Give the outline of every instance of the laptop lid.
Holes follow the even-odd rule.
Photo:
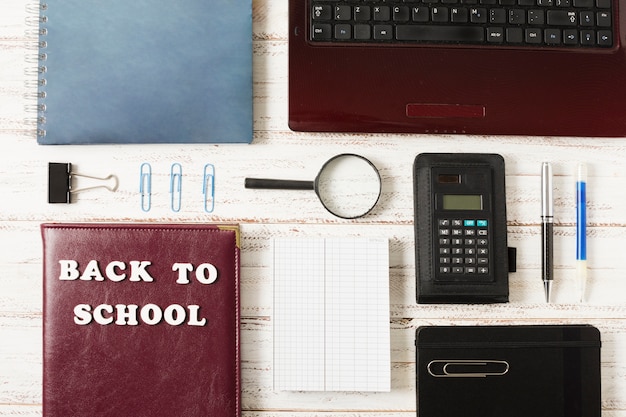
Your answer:
[[[626,29],[626,17],[619,13],[626,0],[612,0],[613,40],[610,48],[571,48],[498,45],[470,45],[452,44],[426,45],[354,42],[350,43],[320,42],[311,40],[313,6],[321,2],[330,6],[359,4],[359,1],[291,0],[289,6],[289,126],[293,131],[336,132],[362,132],[566,136],[594,136],[617,137],[626,136]],[[387,1],[390,7],[396,3]]]

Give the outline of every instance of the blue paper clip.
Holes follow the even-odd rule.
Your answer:
[[[141,208],[144,212],[148,212],[151,207],[151,166],[148,162],[141,164],[140,171],[140,184],[139,189],[141,197]]]
[[[203,190],[204,200],[204,206],[205,212],[209,213],[213,212],[215,204],[215,170],[214,165],[209,163],[205,165],[204,170]]]
[[[171,167],[170,174],[170,185],[171,203],[171,207],[172,211],[177,212],[181,209],[182,185],[182,166],[178,163],[173,163]]]

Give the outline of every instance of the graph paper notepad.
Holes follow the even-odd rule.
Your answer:
[[[274,240],[274,386],[275,390],[312,391],[390,391],[389,268],[388,239],[354,238],[280,238]]]

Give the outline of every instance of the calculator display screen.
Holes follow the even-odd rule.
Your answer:
[[[443,210],[482,210],[483,206],[482,195],[460,195],[444,194],[442,200]]]

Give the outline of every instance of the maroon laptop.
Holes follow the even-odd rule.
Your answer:
[[[296,131],[343,132],[441,133],[626,137],[626,28],[626,10],[621,17],[620,8],[626,9],[626,0],[361,0],[289,0],[289,127]]]

